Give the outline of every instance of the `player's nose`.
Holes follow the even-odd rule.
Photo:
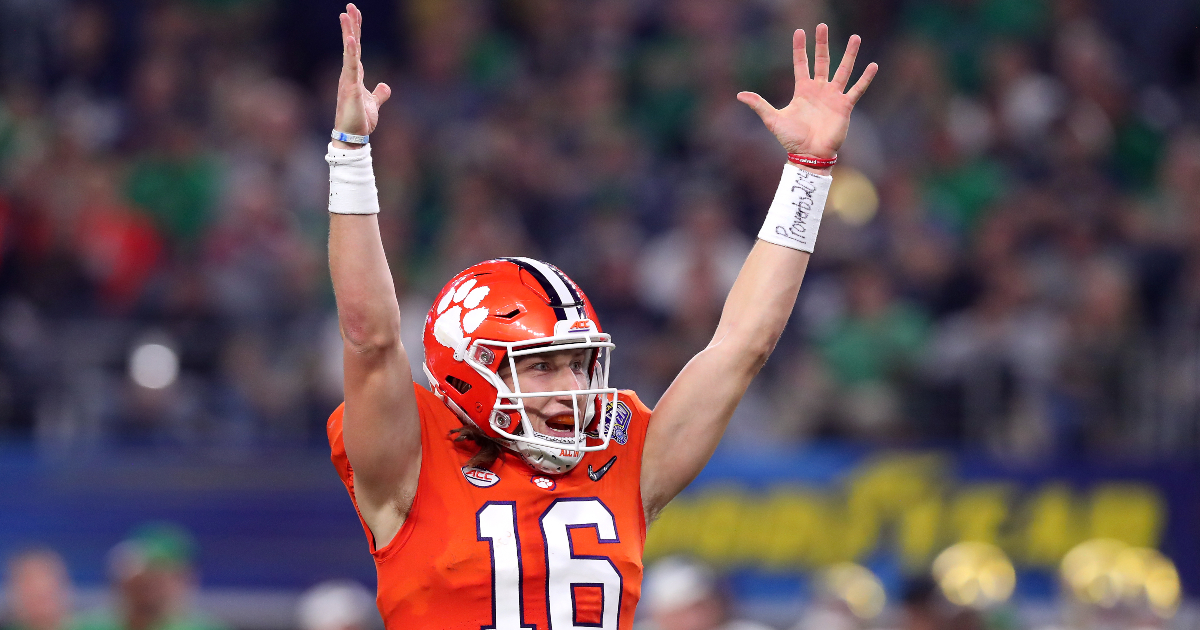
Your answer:
[[[552,390],[556,392],[562,392],[581,389],[585,386],[581,381],[578,373],[569,366],[564,366],[555,370],[551,384]],[[563,393],[555,395],[555,400],[563,403],[569,407],[571,406],[571,395]]]

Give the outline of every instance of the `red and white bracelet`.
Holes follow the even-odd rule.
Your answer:
[[[820,169],[834,166],[837,162],[837,156],[830,158],[822,158],[800,154],[788,153],[788,161],[793,164],[806,166]]]

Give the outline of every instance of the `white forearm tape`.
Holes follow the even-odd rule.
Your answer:
[[[379,214],[379,204],[372,164],[370,145],[357,149],[337,149],[330,142],[325,160],[330,165],[329,196],[328,212],[340,214]]]
[[[809,253],[813,252],[823,212],[832,181],[832,176],[812,174],[789,162],[784,168],[782,178],[758,238],[764,241]]]

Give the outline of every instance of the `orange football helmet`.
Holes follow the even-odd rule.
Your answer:
[[[502,258],[477,264],[456,275],[441,291],[427,317],[424,330],[425,370],[434,392],[461,418],[472,423],[501,445],[520,454],[534,469],[553,474],[568,472],[581,460],[584,452],[606,449],[613,434],[617,389],[608,387],[610,357],[614,344],[600,328],[591,305],[577,285],[553,265],[528,258]],[[514,361],[521,356],[582,348],[591,350],[588,388],[549,392],[527,392],[522,389]],[[527,398],[571,395],[575,429],[573,437],[550,436],[535,431],[523,403]],[[506,361],[512,376],[512,389],[497,374]]]

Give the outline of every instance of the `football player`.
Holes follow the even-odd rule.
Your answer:
[[[827,27],[817,26],[814,69],[810,76],[804,30],[793,34],[795,92],[791,103],[778,111],[752,92],[737,95],[758,114],[788,152],[789,160],[760,236],[730,292],[711,343],[687,364],[652,411],[635,394],[608,386],[608,357],[615,344],[601,327],[584,292],[555,266],[527,258],[506,258],[482,262],[451,278],[434,302],[424,328],[425,369],[433,391],[414,385],[400,335],[400,313],[375,214],[379,212],[368,138],[391,91],[385,83],[367,91],[360,59],[361,13],[351,4],[340,17],[344,50],[333,136],[327,157],[330,167],[330,265],[344,345],[344,402],[327,423],[333,461],[354,502],[378,570],[378,606],[389,629],[547,630],[631,628],[640,591],[645,527],[704,468],[749,383],[769,356],[791,312],[815,241],[837,151],[846,136],[851,111],[877,71],[875,63],[846,91],[860,40],[851,36],[842,61],[831,77]]]

